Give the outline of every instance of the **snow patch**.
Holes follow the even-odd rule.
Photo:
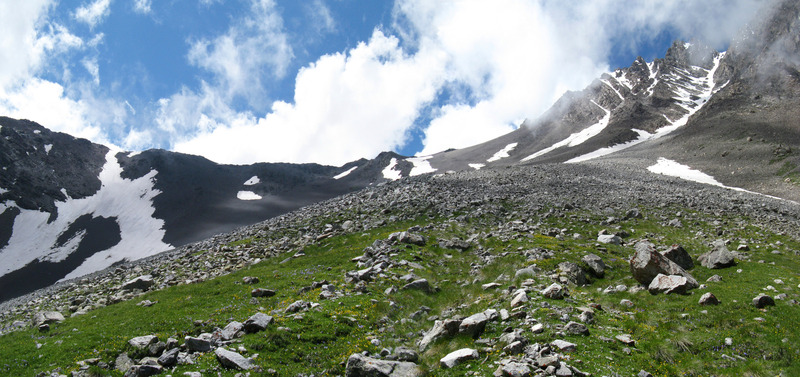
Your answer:
[[[8,191],[8,190],[1,187],[0,188],[0,195],[4,194],[10,191]],[[2,212],[1,210],[0,213]]]
[[[511,143],[499,151],[494,154],[491,158],[487,159],[487,162],[492,162],[497,161],[501,159],[510,157],[509,153],[515,149],[518,144],[519,143]]]
[[[468,164],[468,166],[476,170],[479,170],[485,166],[485,164],[477,163],[470,163],[472,164]]]
[[[244,181],[243,185],[248,186],[256,185],[256,184],[260,183],[260,180],[258,176],[253,176],[245,182]]]
[[[539,151],[529,156],[525,157],[522,161],[528,161],[543,155],[563,146],[573,147],[581,144],[602,132],[609,124],[611,114],[610,110],[604,108],[592,100],[590,101],[607,113],[607,114],[596,123],[579,132],[572,134],[565,139],[549,147]]]
[[[647,168],[650,172],[679,178],[691,181],[722,187],[725,186],[711,176],[685,165],[680,164],[675,161],[660,157],[655,165],[653,165]]]
[[[33,133],[35,134],[39,134],[42,132],[39,130],[34,130]]]
[[[428,160],[434,156],[424,156],[420,157],[416,157],[405,159],[410,162],[414,165],[409,175],[414,176],[436,172],[437,169],[433,168]]]
[[[49,153],[53,146],[53,144],[47,144],[44,146],[46,154],[50,155],[49,154]]]
[[[115,217],[120,230],[121,239],[118,244],[104,251],[99,252],[88,258],[78,267],[67,275],[64,279],[74,278],[109,267],[114,263],[124,260],[134,260],[146,257],[171,249],[171,245],[164,243],[164,221],[154,217],[155,210],[151,201],[161,192],[154,188],[154,181],[157,171],[153,170],[138,179],[130,180],[121,177],[122,168],[115,157],[116,151],[111,149],[106,156],[106,162],[98,177],[101,182],[101,188],[92,196],[79,199],[69,198],[62,202],[55,202],[58,216],[53,222],[48,222],[51,213],[34,210],[20,209],[20,213],[15,219],[11,237],[5,247],[0,250],[0,276],[21,268],[35,260],[57,262],[63,261],[74,249],[80,241],[78,235],[61,247],[54,247],[60,234],[80,217],[87,214],[96,217]]]
[[[618,96],[622,101],[624,101],[624,97],[622,95],[609,81],[605,80],[600,80],[601,82],[605,84],[613,90]]]
[[[255,200],[259,200],[263,198],[259,195],[251,191],[239,191],[237,194],[237,199],[247,201]]]
[[[127,154],[128,159],[129,158],[131,158],[142,153],[141,151],[132,151]]]
[[[653,137],[653,134],[643,130],[635,129],[631,129],[639,135],[636,139],[623,143],[599,149],[594,151],[574,158],[564,162],[566,163],[575,163],[589,160],[611,154],[634,146],[648,140]]]
[[[334,179],[338,180],[347,176],[356,169],[359,167],[357,166],[355,166],[333,177],[333,179]]]
[[[398,162],[396,158],[392,158],[386,168],[383,169],[382,174],[385,179],[394,180],[399,180],[402,176],[400,171],[394,169]]]

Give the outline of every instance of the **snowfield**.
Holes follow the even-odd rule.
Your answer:
[[[424,156],[420,157],[416,157],[405,159],[410,162],[414,165],[409,175],[414,176],[436,172],[436,169],[433,168],[428,160],[434,156]]]
[[[101,188],[94,196],[80,199],[69,198],[63,202],[56,202],[57,218],[49,223],[50,213],[33,210],[20,209],[20,213],[15,219],[11,237],[7,245],[0,250],[0,276],[21,268],[35,260],[57,262],[63,261],[78,247],[85,234],[80,232],[60,247],[55,247],[61,233],[80,217],[86,215],[95,217],[115,218],[120,230],[120,242],[109,249],[99,252],[88,258],[78,267],[67,275],[64,279],[77,277],[106,268],[119,261],[143,258],[174,248],[162,241],[165,234],[163,221],[154,217],[155,210],[151,201],[161,192],[153,187],[157,171],[153,170],[144,176],[134,180],[121,178],[122,169],[115,157],[117,150],[110,150],[106,156],[106,162],[99,176]],[[0,213],[9,207],[16,207],[13,203],[0,205]]]
[[[247,201],[255,200],[259,200],[263,197],[251,191],[239,191],[237,194],[237,199]]]
[[[258,176],[253,176],[245,182],[244,183],[243,185],[248,186],[256,185],[257,184],[261,182]]]
[[[398,162],[396,158],[392,158],[386,168],[383,169],[382,174],[385,179],[393,180],[397,180],[401,178],[401,171],[394,170]]]

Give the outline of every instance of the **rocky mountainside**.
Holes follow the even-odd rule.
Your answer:
[[[126,260],[138,259],[291,211],[300,207],[387,180],[382,172],[392,159],[403,159],[394,153],[385,153],[372,160],[357,161],[338,167],[309,164],[256,164],[248,166],[219,165],[204,158],[159,150],[149,150],[138,154],[117,151],[60,133],[53,132],[31,121],[0,118],[0,277],[0,301],[50,285],[63,278],[81,276]]]
[[[800,229],[800,205],[786,201],[652,174],[635,167],[594,161],[581,164],[547,164],[414,177],[373,186],[162,254],[59,285],[1,305],[0,370],[3,374],[87,375],[206,375],[349,376],[572,376],[797,374],[800,334],[791,326],[800,319]]]
[[[427,161],[438,171],[513,165],[513,164],[572,163],[594,159],[605,159],[642,168],[652,167],[665,160],[702,172],[716,180],[717,184],[742,188],[798,201],[800,197],[800,120],[797,103],[800,92],[800,61],[797,57],[800,44],[800,5],[794,1],[779,1],[757,18],[758,22],[744,29],[727,52],[721,53],[704,46],[701,42],[675,42],[663,58],[648,63],[639,57],[631,66],[606,73],[582,91],[566,93],[551,109],[538,119],[527,121],[516,131],[474,147],[450,151],[430,157]]]

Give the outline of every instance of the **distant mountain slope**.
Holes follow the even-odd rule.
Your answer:
[[[60,279],[81,276],[126,260],[138,259],[291,211],[300,207],[387,180],[384,171],[392,160],[399,161],[404,157],[391,153],[383,153],[373,160],[361,160],[338,167],[310,164],[256,164],[248,166],[219,165],[204,158],[159,150],[131,153],[117,151],[60,133],[53,132],[33,122],[0,117],[0,282],[0,301],[52,284]],[[411,170],[404,161],[402,165],[406,174]]]

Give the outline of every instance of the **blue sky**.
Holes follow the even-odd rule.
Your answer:
[[[405,155],[434,153],[449,148],[467,147],[513,130],[526,118],[536,118],[567,90],[581,90],[600,74],[631,63],[639,54],[649,60],[662,56],[674,39],[697,39],[723,50],[737,31],[767,0],[650,1],[592,0],[566,2],[550,0],[446,1],[412,0],[227,0],[5,0],[0,5],[0,114],[36,121],[49,128],[129,150],[160,148],[201,155],[220,163],[287,162],[315,162],[336,165],[391,149]]]

